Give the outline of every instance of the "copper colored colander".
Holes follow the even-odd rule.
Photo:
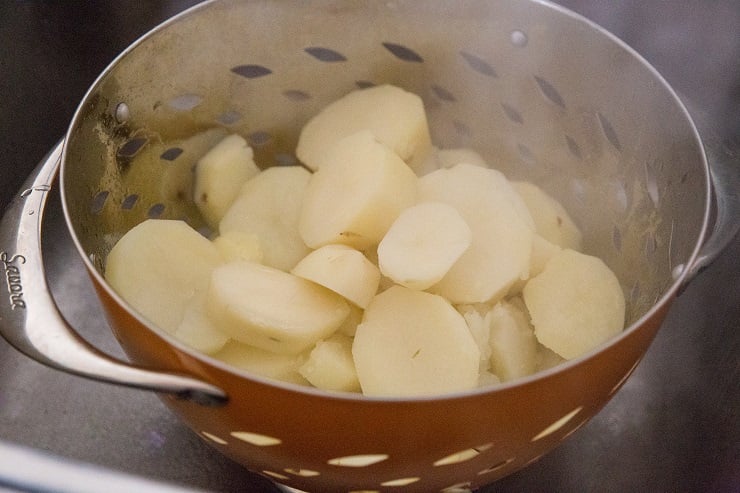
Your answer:
[[[5,337],[25,353],[48,364],[89,377],[160,391],[169,407],[217,450],[284,486],[305,491],[460,491],[477,488],[520,469],[555,447],[599,411],[635,369],[679,290],[712,258],[737,227],[730,218],[737,199],[720,200],[715,230],[705,242],[712,204],[712,179],[699,136],[682,103],[655,70],[624,44],[590,22],[555,5],[539,1],[304,1],[208,1],[172,19],[135,43],[102,74],[82,101],[65,139],[30,180],[4,217],[0,248],[8,282],[1,283],[0,320]],[[387,399],[329,393],[263,379],[232,368],[192,350],[142,319],[105,284],[102,275],[107,251],[128,229],[149,217],[185,219],[197,228],[204,226],[189,198],[192,164],[223,135],[232,131],[247,137],[261,166],[297,164],[294,151],[301,126],[325,105],[356,88],[391,82],[423,97],[433,140],[440,147],[472,147],[510,178],[531,180],[561,201],[584,232],[584,251],[602,258],[617,273],[627,300],[627,327],[624,333],[580,358],[534,376],[493,387],[431,398]],[[91,349],[65,327],[44,285],[37,230],[46,195],[60,161],[62,197],[67,222],[118,339],[136,366],[115,362]],[[724,179],[725,199],[737,193]]]

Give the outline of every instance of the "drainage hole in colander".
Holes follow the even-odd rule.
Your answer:
[[[511,463],[514,462],[515,458],[509,458],[504,460],[489,467],[479,472],[478,475],[483,475],[492,473],[501,469]]]
[[[144,137],[135,137],[125,142],[118,148],[117,155],[119,158],[123,158],[128,159],[133,158],[148,142],[148,138]]]
[[[221,114],[216,118],[216,122],[227,126],[235,124],[241,120],[242,116],[238,111],[234,110],[230,110]]]
[[[110,194],[108,190],[103,190],[96,193],[91,202],[90,207],[90,212],[95,215],[100,214]]]
[[[583,406],[579,406],[579,407],[570,412],[547,427],[542,431],[531,439],[531,443],[539,440],[554,433],[559,430],[563,427],[577,415],[583,408]]]
[[[567,146],[571,154],[577,159],[582,160],[582,155],[580,147],[572,137],[566,135],[565,137]]]
[[[456,100],[455,96],[448,90],[440,86],[436,85],[432,85],[431,88],[435,95],[440,99],[444,101],[451,102],[455,102]]]
[[[287,98],[293,101],[300,102],[307,100],[311,98],[310,94],[300,90],[283,90],[283,95]]]
[[[272,72],[270,69],[260,65],[250,64],[245,65],[241,65],[230,68],[232,72],[240,76],[250,79],[261,77],[271,74]]]
[[[600,125],[604,135],[616,150],[622,152],[621,144],[616,132],[613,127],[611,123],[600,111],[597,115]]]
[[[124,198],[120,206],[121,210],[131,210],[136,204],[138,202],[139,196],[138,194],[130,194]]]
[[[560,107],[565,109],[565,104],[563,99],[560,94],[551,83],[544,79],[535,75],[534,78],[542,94],[546,99]]]
[[[167,104],[172,108],[178,111],[189,111],[200,105],[203,100],[201,96],[195,94],[187,93],[178,96],[169,100]]]
[[[501,106],[504,112],[508,119],[514,123],[519,124],[523,124],[523,119],[519,111],[513,107],[507,104],[502,102]]]
[[[184,151],[182,148],[176,147],[166,149],[160,156],[160,159],[167,161],[173,161],[177,159]]]
[[[423,63],[423,58],[419,54],[407,47],[399,44],[388,42],[383,42],[382,45],[392,54],[399,59],[403,61],[417,63]]]
[[[491,77],[499,77],[495,69],[483,59],[477,56],[467,52],[461,50],[460,54],[462,57],[473,70],[483,75]]]
[[[334,50],[328,48],[322,47],[308,47],[304,49],[304,51],[320,61],[330,63],[342,62],[348,60],[345,56],[338,52]]]

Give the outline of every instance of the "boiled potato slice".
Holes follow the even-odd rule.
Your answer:
[[[625,317],[625,299],[619,282],[615,275],[600,259],[565,248],[553,256],[540,274],[529,280],[523,290],[523,297],[530,315],[538,341],[566,359],[572,359],[589,351],[623,330]]]
[[[302,129],[295,154],[305,165],[314,170],[318,169],[324,165],[324,158],[331,147],[342,138],[363,130],[370,131],[377,139],[395,152],[403,160],[413,166],[422,162],[431,147],[431,142],[423,103],[419,96],[389,84],[354,91],[326,106],[321,112],[313,117]]]
[[[213,242],[223,259],[225,263],[236,261],[249,261],[261,263],[263,258],[262,249],[257,235],[236,230],[232,230],[216,237]]]
[[[489,315],[490,336],[489,343],[491,347],[491,371],[499,377],[503,382],[532,374],[536,371],[538,343],[528,319],[528,315],[513,303],[502,301],[494,306]]]
[[[285,382],[303,385],[311,385],[299,372],[299,368],[308,360],[308,352],[296,354],[279,354],[261,349],[232,340],[227,343],[223,349],[213,355],[217,359],[231,366],[265,377]]]
[[[534,277],[542,271],[549,260],[554,254],[561,250],[559,246],[552,243],[535,233],[532,240],[532,248],[529,267],[529,273],[530,277]],[[507,295],[516,295],[520,294],[528,279],[521,279],[513,284],[509,290]]]
[[[329,336],[338,328],[349,314],[349,307],[343,298],[324,287],[280,270],[252,262],[234,262],[220,266],[213,270],[207,297],[208,313],[218,328],[236,340],[269,351],[285,354],[297,354],[313,346],[316,342]]]
[[[241,136],[233,134],[224,138],[203,156],[197,163],[195,169],[194,200],[205,220],[213,228],[217,227],[219,222],[238,194],[241,187],[249,178],[259,173],[259,169],[254,161],[252,149]]]
[[[350,312],[348,316],[342,324],[337,330],[337,332],[350,337],[354,337],[356,330],[357,325],[360,323],[364,314],[364,310],[358,306],[351,303],[349,304]]]
[[[317,342],[308,359],[299,369],[299,373],[315,387],[326,390],[333,391],[356,392],[360,391],[360,386],[357,375],[352,354],[353,338],[340,334],[335,334],[330,338]]]
[[[416,198],[416,177],[409,167],[391,150],[380,142],[369,131],[363,131],[344,138],[326,151],[321,168],[313,174],[305,192],[299,223],[300,234],[307,245],[314,248],[333,243],[345,244],[361,250],[378,244],[400,212],[414,203]]]
[[[404,210],[391,226],[379,244],[377,251],[380,271],[399,284],[412,289],[425,290],[440,281],[471,244],[472,234],[467,224],[454,207],[441,202],[423,202]]]
[[[372,263],[359,251],[345,245],[326,245],[310,253],[300,261],[291,271],[295,275],[319,284],[339,294],[354,304],[364,309],[376,293],[381,275],[377,267]]]
[[[441,280],[431,290],[454,303],[494,302],[504,297],[511,286],[518,280],[528,278],[534,228],[532,220],[525,205],[503,174],[495,170],[467,164],[459,164],[449,169],[441,169],[419,178],[419,201],[439,201],[451,205],[459,212],[472,231],[472,240],[469,247]]]
[[[462,316],[443,298],[439,296],[398,286],[394,286],[376,296],[365,311],[362,323],[357,327],[352,350],[358,377],[364,394],[376,396],[407,396],[439,394],[469,389],[477,386],[479,375],[479,349]]]
[[[110,285],[121,297],[146,318],[169,333],[173,333],[179,326],[187,308],[196,294],[206,291],[212,270],[221,262],[220,255],[211,242],[182,221],[149,219],[128,231],[113,247],[107,257],[104,277]]]
[[[257,236],[262,254],[262,263],[288,272],[301,259],[310,252],[299,233],[298,224],[303,197],[311,175],[305,168],[299,166],[269,167],[246,182],[232,205],[224,216],[219,225],[220,234],[224,235],[237,231]]]
[[[175,337],[191,347],[207,354],[212,354],[221,350],[228,341],[229,337],[218,329],[207,314],[205,300],[205,293],[198,293],[187,307],[184,314],[182,321],[174,332]]]
[[[562,248],[567,248],[578,251],[582,250],[582,234],[563,206],[539,187],[531,182],[511,182],[526,204],[533,219],[537,233],[546,240]]]

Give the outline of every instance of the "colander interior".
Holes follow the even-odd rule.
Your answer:
[[[67,139],[62,185],[68,216],[83,251],[101,273],[108,250],[129,228],[149,217],[182,218],[199,228],[204,225],[190,199],[193,163],[225,133],[236,132],[247,138],[261,167],[297,164],[294,150],[302,124],[325,105],[354,89],[388,82],[419,94],[424,101],[435,146],[473,148],[510,178],[532,180],[561,201],[583,231],[585,252],[602,257],[620,279],[628,304],[627,322],[631,324],[647,312],[673,282],[672,270],[689,259],[700,236],[708,185],[700,145],[684,111],[662,79],[629,49],[584,20],[546,3],[511,0],[496,2],[371,2],[349,1],[289,2],[222,2],[203,5],[142,40],[122,56],[96,82],[79,109]]]

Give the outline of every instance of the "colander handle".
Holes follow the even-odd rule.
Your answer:
[[[710,170],[712,202],[714,207],[715,217],[713,227],[694,261],[689,267],[679,292],[683,292],[690,282],[716,259],[740,231],[740,148],[732,147],[721,139],[717,134],[716,129],[709,124],[707,115],[693,108],[692,116],[702,138]],[[683,272],[685,265],[678,265],[674,270],[673,274],[675,278],[679,277]]]
[[[226,402],[227,397],[222,390],[206,382],[184,375],[149,370],[127,364],[101,352],[87,342],[69,325],[60,312],[47,285],[41,250],[41,234],[42,218],[49,190],[57,174],[62,154],[63,142],[60,142],[37,167],[8,207],[0,222],[0,334],[14,347],[34,360],[54,368],[91,379],[170,394],[205,405],[218,405]]]

